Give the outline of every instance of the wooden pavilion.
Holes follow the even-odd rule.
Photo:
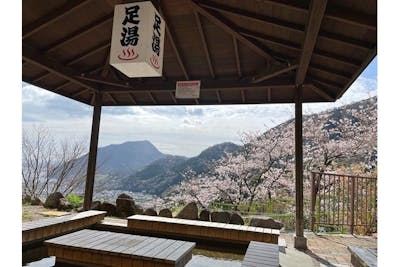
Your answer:
[[[153,4],[159,11],[166,23],[166,32],[163,75],[157,78],[129,78],[109,65],[109,59],[114,5],[135,2],[118,0],[23,0],[22,69],[23,81],[94,107],[84,205],[86,210],[90,209],[92,199],[101,110],[102,106],[149,105],[201,105],[295,103],[296,207],[296,225],[295,248],[306,248],[306,240],[304,236],[303,201],[302,116],[302,103],[337,101],[377,54],[377,0],[250,0],[246,1],[224,0],[152,0]],[[200,99],[176,99],[174,94],[176,81],[201,80]]]

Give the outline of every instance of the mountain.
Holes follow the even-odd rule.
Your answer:
[[[124,176],[129,175],[141,169],[154,161],[167,156],[162,153],[150,142],[145,140],[146,141],[133,141],[120,144],[114,144],[99,148],[97,154],[97,173],[104,175],[106,174],[112,176]],[[82,157],[78,160],[87,160],[87,154]]]
[[[232,153],[238,150],[241,147],[229,142],[225,142],[208,148],[195,157],[189,158],[178,156],[167,156],[156,161],[147,166],[143,169],[125,178],[120,181],[120,187],[132,191],[144,192],[152,194],[160,195],[170,187],[182,181],[184,173],[190,170],[197,174],[203,173],[209,171],[210,165],[223,157],[228,153]]]

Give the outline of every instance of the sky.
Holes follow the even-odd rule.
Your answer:
[[[103,107],[101,117],[99,140],[99,147],[137,140],[150,140],[162,153],[187,156],[195,156],[208,147],[223,142],[232,142],[240,144],[240,134],[249,131],[263,131],[294,117],[294,104],[269,104],[267,105],[238,105],[204,106],[135,107],[131,106],[121,107]],[[90,140],[90,133],[92,117],[92,107],[29,84],[22,83],[22,119],[23,129],[28,129],[33,126],[43,126],[49,129],[56,139],[75,138]],[[305,114],[310,114],[364,99],[377,94],[377,59],[375,58],[348,90],[336,103],[322,103],[304,104],[303,110]]]

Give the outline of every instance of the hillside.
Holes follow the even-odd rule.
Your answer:
[[[239,146],[228,142],[225,143],[219,144],[208,148],[195,157],[189,158],[178,156],[167,156],[154,162],[143,169],[127,177],[120,180],[120,189],[124,188],[131,191],[145,192],[147,193],[159,195],[166,191],[169,187],[181,182],[183,178],[182,174],[190,170],[196,173],[208,172],[212,162],[222,158],[227,153],[238,151]]]

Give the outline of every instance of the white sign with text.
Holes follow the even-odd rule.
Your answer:
[[[200,80],[195,80],[197,81],[177,81],[176,83],[176,87],[175,98],[180,99],[198,99],[200,96]]]
[[[114,11],[112,38],[110,54],[110,64],[130,78],[139,77],[162,77],[163,64],[164,42],[165,22],[151,2],[147,1],[145,2],[136,2],[128,4],[116,5]]]

